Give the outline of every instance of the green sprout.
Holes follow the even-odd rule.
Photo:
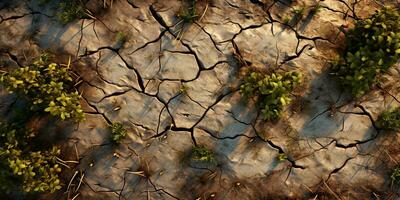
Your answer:
[[[216,163],[216,160],[213,152],[205,147],[203,146],[193,146],[191,154],[191,160],[197,162],[195,161],[206,162],[212,164]]]
[[[389,130],[398,131],[400,130],[400,107],[392,109],[382,112],[379,116],[377,122],[377,124],[379,127],[380,128]]]
[[[291,19],[290,18],[286,16],[283,20],[283,24],[288,25],[289,25]]]
[[[293,9],[293,11],[292,11],[295,15],[296,16],[302,17],[304,15],[305,9],[304,7],[301,7]]]
[[[391,176],[390,176],[392,180],[392,182],[398,183],[399,181],[400,183],[400,166],[397,166],[392,172]]]
[[[279,153],[277,157],[277,160],[280,162],[284,161],[288,159],[288,156],[284,153]]]
[[[109,126],[111,130],[111,139],[114,143],[119,144],[125,138],[127,134],[127,130],[125,128],[123,124],[119,123],[114,123],[110,125]]]
[[[182,84],[179,90],[180,93],[182,94],[186,94],[187,96],[188,92],[188,87],[183,84]]]
[[[118,43],[123,44],[128,40],[128,36],[125,32],[119,31],[118,33],[117,31],[116,38],[118,42]]]
[[[322,7],[319,2],[311,8],[310,13],[312,16],[316,14],[320,11]]]
[[[187,4],[189,5],[182,9],[181,10],[178,14],[178,17],[185,23],[191,23],[195,21],[197,19],[198,15],[196,13],[196,1],[198,0],[188,0]]]
[[[295,8],[291,11],[293,14],[291,17],[285,16],[282,23],[285,25],[296,25],[300,22],[303,17],[305,11],[305,7],[298,7],[300,8]]]

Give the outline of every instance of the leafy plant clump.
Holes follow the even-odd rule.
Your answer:
[[[123,125],[124,124],[118,123],[114,123],[110,125],[111,133],[111,138],[113,142],[117,144],[121,143],[122,140],[126,137],[127,133],[127,131]]]
[[[273,73],[270,75],[264,75],[258,72],[250,72],[244,79],[244,83],[240,87],[240,92],[245,99],[255,98],[259,107],[260,107],[265,120],[271,120],[278,119],[281,115],[283,108],[291,102],[290,93],[294,88],[297,85],[301,82],[302,74],[297,72],[288,72],[283,74],[277,73]]]
[[[380,128],[389,130],[398,131],[400,130],[400,106],[399,108],[393,109],[386,111],[382,112],[378,118],[377,123],[377,124]]]
[[[35,192],[54,192],[61,189],[61,183],[58,175],[61,173],[61,169],[57,162],[57,157],[60,153],[59,149],[54,147],[49,151],[31,151],[28,142],[30,138],[25,134],[12,128],[10,125],[4,123],[0,123],[0,144],[1,142],[0,151],[0,187],[1,191],[21,190],[28,193]]]
[[[59,4],[61,11],[61,12],[57,14],[58,17],[60,21],[64,24],[66,24],[75,20],[83,18],[87,16],[84,4],[79,0],[64,0]]]
[[[352,95],[359,97],[368,92],[376,82],[379,75],[384,72],[390,67],[396,63],[400,57],[400,11],[394,8],[384,7],[383,9],[376,12],[371,18],[357,21],[354,29],[349,31],[346,35],[346,40],[347,46],[341,57],[333,63],[332,74],[339,80],[343,87],[349,90]]]
[[[193,146],[191,153],[191,161],[198,162],[206,162],[211,164],[215,164],[216,162],[216,160],[213,152],[205,147],[203,146]]]
[[[16,69],[2,75],[0,79],[0,83],[4,85],[8,91],[17,93],[16,94],[26,98],[31,101],[32,106],[31,107],[32,110],[43,110],[50,113],[51,115],[60,117],[62,120],[73,119],[79,121],[84,119],[84,114],[79,103],[80,97],[78,93],[73,87],[73,80],[70,74],[69,65],[60,65],[53,63],[48,63],[48,58],[46,55],[42,55],[39,59],[29,66]]]

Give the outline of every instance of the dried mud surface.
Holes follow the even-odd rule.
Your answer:
[[[182,5],[181,1],[121,0],[106,2],[90,0],[87,5],[96,19],[81,19],[63,26],[58,20],[55,11],[56,4],[40,6],[34,1],[0,1],[0,66],[17,67],[29,63],[29,59],[44,50],[54,53],[61,62],[66,62],[71,55],[75,73],[81,77],[78,87],[83,97],[82,101],[86,114],[86,121],[76,125],[66,123],[50,128],[49,138],[62,146],[65,160],[74,160],[80,162],[63,171],[66,186],[61,193],[41,196],[42,199],[149,199],[398,199],[398,188],[390,182],[390,172],[400,159],[399,134],[388,134],[376,129],[375,122],[378,114],[386,108],[399,105],[400,65],[396,65],[387,73],[384,87],[373,90],[356,102],[340,91],[328,74],[329,60],[335,57],[343,46],[341,27],[351,27],[355,19],[367,17],[384,4],[399,4],[395,1],[351,0],[320,0],[321,10],[314,15],[308,13],[316,1],[300,0],[290,4],[286,1],[228,0],[198,1],[197,6],[202,18],[191,24],[183,23],[176,16]],[[247,62],[260,69],[270,70],[276,68],[301,71],[307,77],[300,89],[294,92],[295,103],[286,109],[283,119],[277,122],[265,122],[253,103],[245,103],[238,92],[243,70],[235,55],[238,51]],[[205,145],[215,152],[218,165],[210,167],[193,167],[187,161],[192,145]],[[128,136],[119,146],[111,145],[108,127],[109,122],[121,122],[130,129]],[[292,9],[306,7],[303,19],[296,23],[284,24],[285,17],[293,15]],[[1,91],[1,105],[10,105],[15,98]],[[127,42],[121,42],[117,38],[118,31],[127,34]],[[281,152],[289,157],[286,161],[278,161],[277,157]]]

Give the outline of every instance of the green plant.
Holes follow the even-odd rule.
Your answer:
[[[295,16],[302,17],[304,15],[305,9],[304,7],[298,7],[300,8],[296,8],[291,11],[295,14]]]
[[[196,13],[196,4],[197,0],[188,0],[187,3],[188,5],[181,9],[182,10],[178,13],[178,17],[185,23],[191,23],[197,19],[198,15]]]
[[[81,1],[79,0],[63,0],[59,5],[61,12],[57,14],[58,17],[60,21],[64,24],[66,24],[75,20],[75,19],[79,19],[83,18],[87,16],[86,12],[85,7]]]
[[[279,153],[277,157],[277,160],[280,162],[284,161],[288,159],[287,155],[284,153]]]
[[[123,124],[119,123],[114,123],[110,125],[109,126],[111,130],[111,139],[114,143],[118,144],[125,138],[127,134],[127,130],[125,128]]]
[[[382,112],[378,118],[377,123],[377,124],[379,127],[379,128],[391,130],[398,131],[400,130],[400,107],[393,109]]]
[[[58,176],[61,172],[61,168],[57,163],[57,157],[60,153],[59,149],[54,147],[49,151],[31,151],[30,147],[28,144],[29,139],[29,134],[18,131],[9,125],[4,123],[0,123],[0,167],[1,171],[0,176],[0,188],[4,191],[9,191],[9,190],[21,187],[22,191],[30,193],[31,192],[54,192],[61,189],[61,184]]]
[[[80,97],[77,91],[74,90],[73,85],[73,80],[69,72],[69,65],[66,66],[53,63],[48,64],[48,56],[44,54],[32,64],[29,66],[18,68],[2,75],[0,81],[5,87],[9,91],[26,98],[32,102],[31,110],[43,110],[50,113],[51,115],[60,117],[63,120],[72,118],[79,121],[84,119],[84,114],[79,103]]]
[[[283,24],[288,25],[294,26],[298,24],[302,19],[305,11],[305,7],[301,7],[297,8],[294,8],[292,11],[293,15],[290,17],[285,17],[283,21]]]
[[[203,146],[193,146],[192,148],[191,155],[190,157],[191,161],[200,162],[206,162],[212,164],[216,163],[216,160],[213,152],[205,147]]]
[[[285,17],[284,18],[282,23],[286,25],[289,25],[291,19],[287,16]]]
[[[188,87],[186,85],[182,84],[179,90],[180,93],[187,95],[188,93]]]
[[[283,74],[277,73],[273,73],[270,75],[264,75],[258,72],[250,72],[244,79],[244,83],[240,87],[240,92],[243,97],[247,100],[251,98],[256,98],[258,106],[260,107],[265,120],[271,120],[276,119],[280,117],[284,106],[290,104],[291,100],[289,96],[294,87],[300,83],[302,75],[297,72],[288,72]]]
[[[377,77],[384,72],[390,67],[395,64],[400,57],[400,14],[398,10],[394,8],[384,7],[383,9],[378,11],[370,18],[357,21],[354,29],[350,30],[346,35],[346,40],[347,46],[341,57],[333,62],[332,73],[340,82],[343,87],[356,97],[359,97],[368,92],[377,81]]]
[[[118,33],[117,31],[116,37],[117,41],[121,44],[123,44],[128,40],[128,36],[125,32],[119,31]]]
[[[28,152],[30,153],[22,156],[22,150],[16,149],[11,149],[8,158],[9,166],[13,174],[23,180],[23,190],[26,192],[54,192],[61,189],[60,181],[58,175],[61,171],[60,166],[56,162],[56,156],[60,154],[60,149],[55,148],[50,151],[40,152],[42,151],[32,152]]]
[[[397,166],[392,172],[391,176],[390,176],[393,182],[394,182],[398,183],[400,180],[400,166]]]
[[[319,2],[311,8],[310,13],[312,16],[316,14],[320,11],[322,7]]]

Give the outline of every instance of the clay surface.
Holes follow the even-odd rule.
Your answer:
[[[344,36],[340,29],[342,25],[351,27],[355,19],[367,17],[384,4],[396,4],[396,1],[350,0],[320,0],[320,9],[314,16],[308,13],[317,2],[313,0],[284,1],[260,0],[220,0],[198,1],[197,8],[202,17],[192,23],[184,23],[177,16],[183,4],[177,0],[127,0],[101,1],[91,0],[86,4],[96,18],[79,20],[63,25],[56,16],[56,4],[40,5],[35,1],[0,1],[0,28],[1,66],[16,67],[29,63],[29,58],[47,50],[55,54],[61,63],[71,57],[74,72],[83,80],[77,87],[82,94],[82,104],[86,113],[86,120],[76,125],[63,123],[57,127],[57,144],[63,148],[63,159],[79,161],[64,172],[65,188],[58,194],[42,195],[42,199],[108,199],[276,199],[396,199],[396,187],[391,184],[390,173],[400,160],[398,134],[377,131],[374,123],[379,113],[390,107],[399,106],[400,64],[395,65],[389,72],[383,87],[370,92],[358,101],[351,101],[348,95],[342,92],[328,73],[329,63],[343,47]],[[246,102],[239,93],[243,67],[235,56],[236,47],[243,58],[255,67],[267,70],[279,67],[289,70],[301,71],[305,77],[304,84],[295,92],[293,105],[286,108],[282,119],[276,122],[266,122],[253,102]],[[187,159],[193,145],[204,145],[215,152],[217,166],[195,167]],[[111,122],[121,122],[128,128],[128,136],[117,146],[112,144],[107,126]],[[302,19],[297,23],[284,24],[285,18],[293,16],[292,10],[305,7]],[[1,105],[8,105],[15,97],[1,90]],[[117,40],[118,31],[126,34],[126,41]],[[282,161],[277,159],[279,154],[286,154],[289,159]],[[66,190],[69,181],[74,189]]]

